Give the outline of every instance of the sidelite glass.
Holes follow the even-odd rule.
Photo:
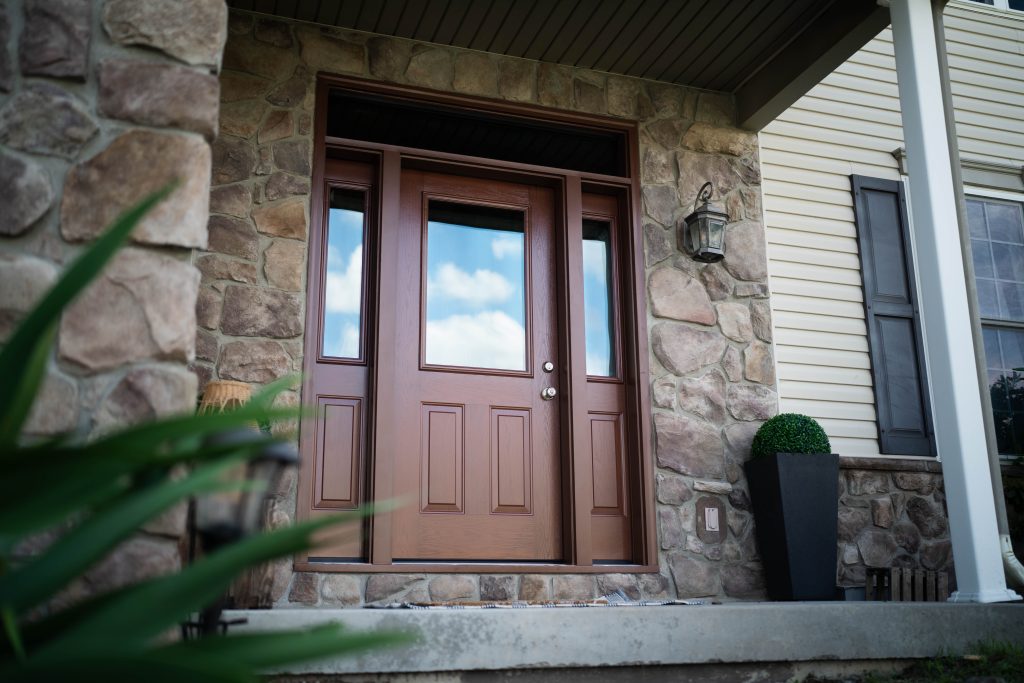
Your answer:
[[[363,297],[363,255],[365,240],[365,195],[362,191],[340,188],[331,188],[329,198],[328,232],[323,292],[322,356],[355,359],[361,357],[361,329]]]
[[[612,269],[611,228],[609,223],[595,220],[583,220],[583,253],[586,355],[587,375],[608,377],[615,376],[615,354],[613,330],[613,312],[611,284]]]
[[[484,206],[431,200],[429,207],[427,233],[425,362],[431,365],[467,367],[519,371],[526,371],[526,269],[524,214],[520,211]]]

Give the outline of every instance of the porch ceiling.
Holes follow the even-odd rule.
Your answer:
[[[873,0],[543,0],[228,0],[228,6],[304,21],[667,82],[735,94],[742,124],[751,129],[761,128],[888,24],[888,11]]]

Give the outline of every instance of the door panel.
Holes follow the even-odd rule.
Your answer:
[[[558,561],[562,558],[558,445],[559,401],[540,398],[544,387],[557,388],[557,374],[538,370],[546,360],[558,364],[552,303],[554,299],[553,191],[546,188],[405,169],[402,173],[401,212],[396,231],[399,279],[407,283],[400,300],[381,304],[396,306],[398,326],[393,344],[381,344],[381,363],[392,363],[403,384],[395,409],[398,422],[392,486],[396,496],[420,501],[402,506],[393,513],[392,554],[395,560]]]

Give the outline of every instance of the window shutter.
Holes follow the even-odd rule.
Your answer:
[[[881,452],[890,455],[934,456],[935,452],[917,298],[915,274],[909,232],[904,186],[902,182],[852,175],[851,179],[854,197],[856,223],[864,288],[864,298]]]

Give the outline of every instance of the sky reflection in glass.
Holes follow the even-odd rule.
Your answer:
[[[433,202],[431,206],[428,224],[427,249],[426,360],[428,364],[524,371],[526,369],[525,276],[523,217],[520,212],[439,202]]]
[[[583,245],[586,365],[588,375],[608,377],[615,376],[615,362],[612,329],[610,278],[610,225],[604,222],[585,220],[583,224]]]
[[[362,305],[362,274],[364,235],[364,196],[362,192],[335,188],[331,190],[328,231],[326,269],[324,284],[324,312],[322,350],[324,357],[359,358],[360,348]]]

